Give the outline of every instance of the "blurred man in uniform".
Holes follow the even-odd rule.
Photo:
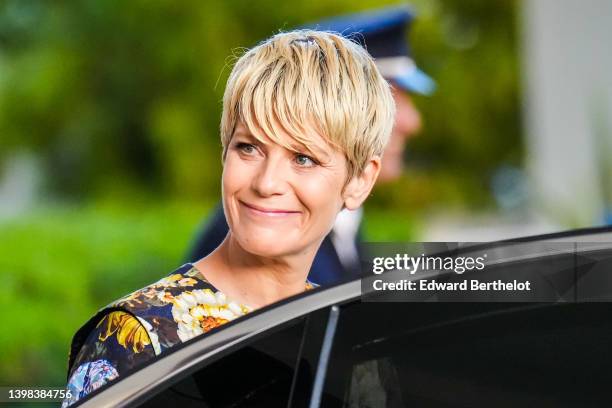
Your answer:
[[[411,93],[429,95],[434,91],[435,85],[434,81],[416,67],[407,40],[407,36],[413,16],[409,8],[403,6],[332,18],[310,25],[305,28],[338,32],[364,46],[374,58],[381,73],[392,85],[396,108],[395,122],[389,142],[384,152],[378,183],[393,181],[401,176],[403,169],[403,155],[407,140],[421,129],[421,115],[412,102]],[[361,242],[360,227],[364,211],[360,209],[355,211],[344,210],[339,214],[331,232],[324,240],[316,256],[309,274],[309,280],[322,285],[333,284],[360,275],[359,241]],[[220,203],[215,209],[212,217],[198,236],[188,257],[188,261],[194,261],[208,255],[222,242],[229,230]]]

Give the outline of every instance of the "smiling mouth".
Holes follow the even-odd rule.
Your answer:
[[[266,216],[273,217],[281,217],[286,216],[295,215],[300,213],[300,211],[294,211],[272,208],[267,208],[245,203],[245,202],[238,200],[240,204],[245,207],[253,213]]]

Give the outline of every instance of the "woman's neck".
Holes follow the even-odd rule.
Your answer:
[[[304,291],[307,276],[318,246],[300,253],[276,258],[265,258],[245,251],[233,237],[229,234],[219,247],[208,256],[196,262],[195,265],[213,286],[224,293],[231,299],[242,304],[255,308],[259,308]]]

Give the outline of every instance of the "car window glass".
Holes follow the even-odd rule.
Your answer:
[[[612,406],[612,396],[608,390],[609,369],[612,365],[612,303],[528,304],[517,304],[401,303],[361,304],[357,303],[342,309],[326,378],[325,397],[331,403],[323,406],[362,407],[483,407],[548,406],[563,407],[586,406]]]
[[[276,329],[237,349],[231,351],[223,357],[202,367],[192,374],[182,379],[177,383],[161,391],[141,406],[146,408],[174,406],[211,408],[230,407],[267,407],[286,406],[288,401],[295,370],[304,327],[304,319],[299,319],[280,329]]]

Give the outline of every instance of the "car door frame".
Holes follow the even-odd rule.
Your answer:
[[[196,338],[178,346],[166,355],[161,356],[150,364],[126,376],[109,386],[93,392],[75,405],[90,408],[101,406],[112,406],[123,407],[136,405],[145,401],[159,388],[167,387],[193,372],[203,365],[219,358],[269,330],[318,310],[329,309],[330,311],[324,334],[326,341],[333,345],[334,325],[340,312],[335,306],[355,300],[361,296],[361,280],[357,279],[326,288],[319,288],[255,312],[244,319],[229,323],[225,327],[202,338]],[[497,248],[536,241],[547,242],[570,242],[601,243],[612,242],[612,227],[604,227],[568,231],[550,234],[526,237],[477,245],[463,248],[469,250],[485,247]],[[317,406],[317,394],[321,392],[316,383],[325,380],[326,365],[318,360],[309,407],[313,408]],[[318,357],[325,359],[325,344]],[[291,406],[296,405],[294,398],[290,402]],[[421,279],[415,275],[414,280]]]

